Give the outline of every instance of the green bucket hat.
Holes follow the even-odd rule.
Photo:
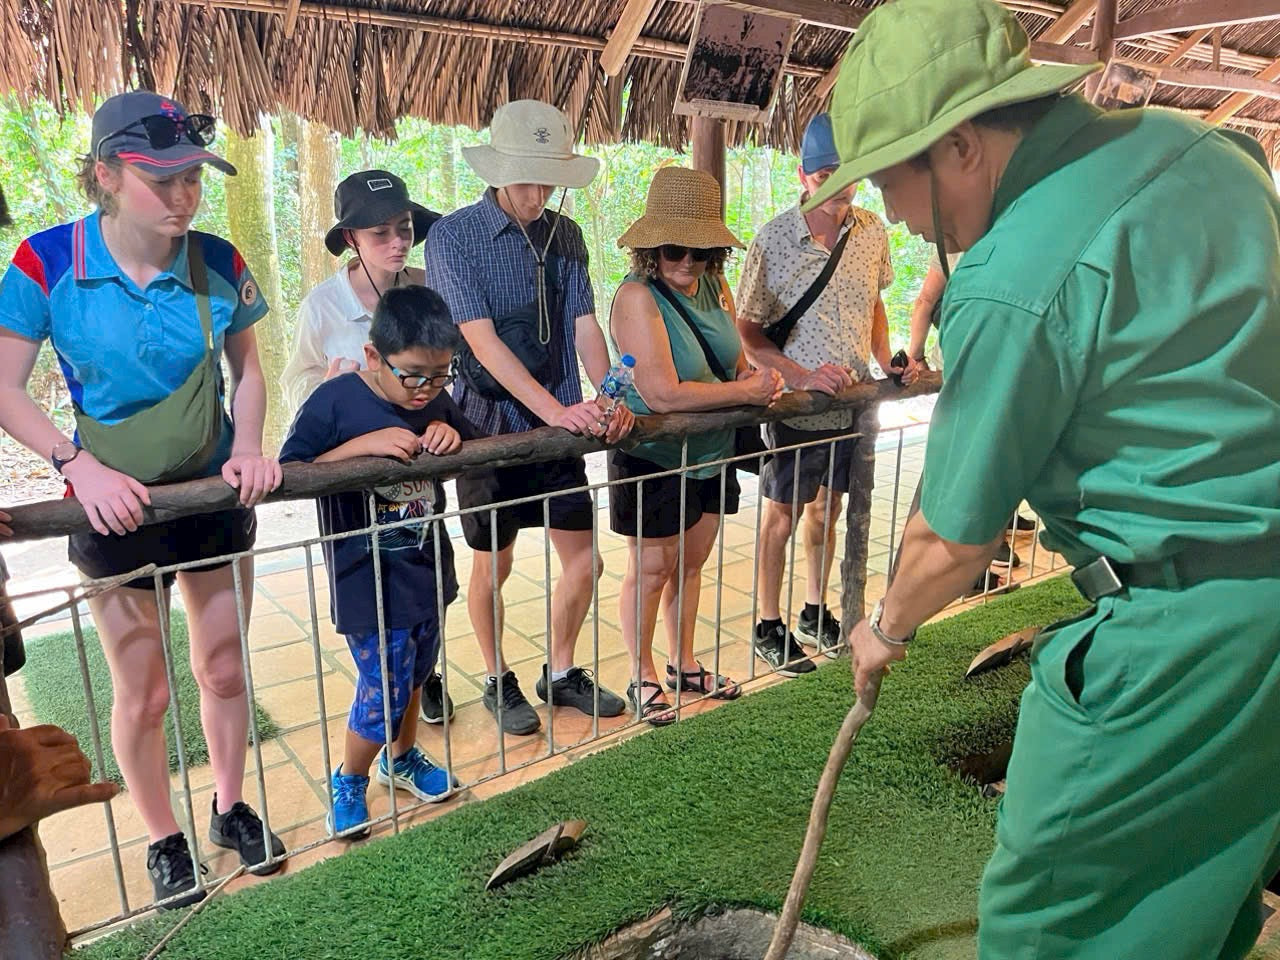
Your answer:
[[[962,123],[990,109],[1058,93],[1101,68],[1101,64],[1032,66],[1028,36],[1011,12],[993,0],[898,0],[878,7],[869,14],[850,43],[842,61],[830,109],[836,147],[843,163],[805,205],[807,211],[854,182],[918,155]]]

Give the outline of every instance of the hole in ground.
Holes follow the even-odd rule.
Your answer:
[[[994,797],[1004,793],[1004,784],[1013,744],[1011,739],[1000,744],[991,751],[973,754],[951,761],[948,765],[959,776],[966,781],[976,785],[984,797]]]
[[[738,909],[708,915],[692,920],[680,920],[666,908],[648,919],[624,928],[604,942],[576,953],[577,960],[762,960],[778,920],[776,915],[754,910]],[[800,923],[787,956],[788,960],[876,960],[873,956],[850,941],[820,928]]]

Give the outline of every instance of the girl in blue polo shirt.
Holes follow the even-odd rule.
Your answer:
[[[282,861],[269,861],[261,820],[242,800],[248,715],[232,568],[224,556],[251,548],[255,533],[253,506],[281,482],[279,463],[261,452],[266,392],[252,327],[268,310],[242,257],[226,240],[189,230],[201,199],[201,171],[206,164],[233,176],[235,168],[208,150],[214,118],[190,114],[174,100],[143,90],[111,97],[94,115],[91,153],[83,161],[79,181],[97,212],[32,236],[22,242],[0,284],[0,427],[52,462],[86,512],[92,531],[70,537],[69,557],[87,579],[110,578],[153,563],[160,567],[212,560],[162,577],[167,611],[169,588],[177,579],[189,621],[192,668],[201,690],[201,716],[215,783],[208,839],[235,850],[255,874],[275,872]],[[154,578],[148,574],[89,600],[113,680],[112,745],[131,795],[150,834],[147,864],[157,898],[175,907],[201,899],[189,846],[171,810],[164,718],[169,696]],[[150,503],[146,484],[217,475],[240,492],[240,508],[143,526],[143,506]],[[48,339],[58,358],[76,411],[76,437],[65,437],[27,394],[26,385],[41,344]],[[246,617],[252,600],[252,560],[240,560]],[[270,854],[278,859],[285,848],[272,834]],[[231,384],[224,385],[219,365],[225,358]]]

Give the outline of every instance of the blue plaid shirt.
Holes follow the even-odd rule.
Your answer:
[[[535,301],[536,258],[517,224],[499,207],[494,189],[488,189],[480,201],[451,213],[434,224],[427,238],[425,255],[427,283],[441,295],[459,325],[481,318],[493,319],[515,312]],[[560,404],[570,406],[583,401],[575,344],[577,319],[595,313],[594,296],[588,275],[588,253],[579,225],[563,216],[547,254],[549,307],[551,314],[554,371],[548,389]],[[522,432],[544,424],[516,401],[491,401],[472,390],[460,379],[455,383],[453,397],[465,416],[487,435]],[[555,215],[546,211],[526,229],[530,240],[540,251],[547,241]]]

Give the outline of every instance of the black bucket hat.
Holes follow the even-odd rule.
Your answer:
[[[201,114],[190,114],[180,102],[151,91],[140,90],[115,95],[104,102],[95,113],[92,122],[92,156],[99,160],[116,157],[157,177],[173,176],[199,164],[207,164],[229,175],[236,175],[235,167],[207,148],[214,134],[214,117]]]
[[[442,216],[410,200],[404,180],[385,170],[366,170],[348,176],[336,188],[334,196],[334,210],[338,222],[325,234],[325,246],[335,256],[340,256],[348,247],[342,232],[347,229],[362,229],[377,226],[406,211],[412,214],[415,247],[424,240],[431,225]]]

